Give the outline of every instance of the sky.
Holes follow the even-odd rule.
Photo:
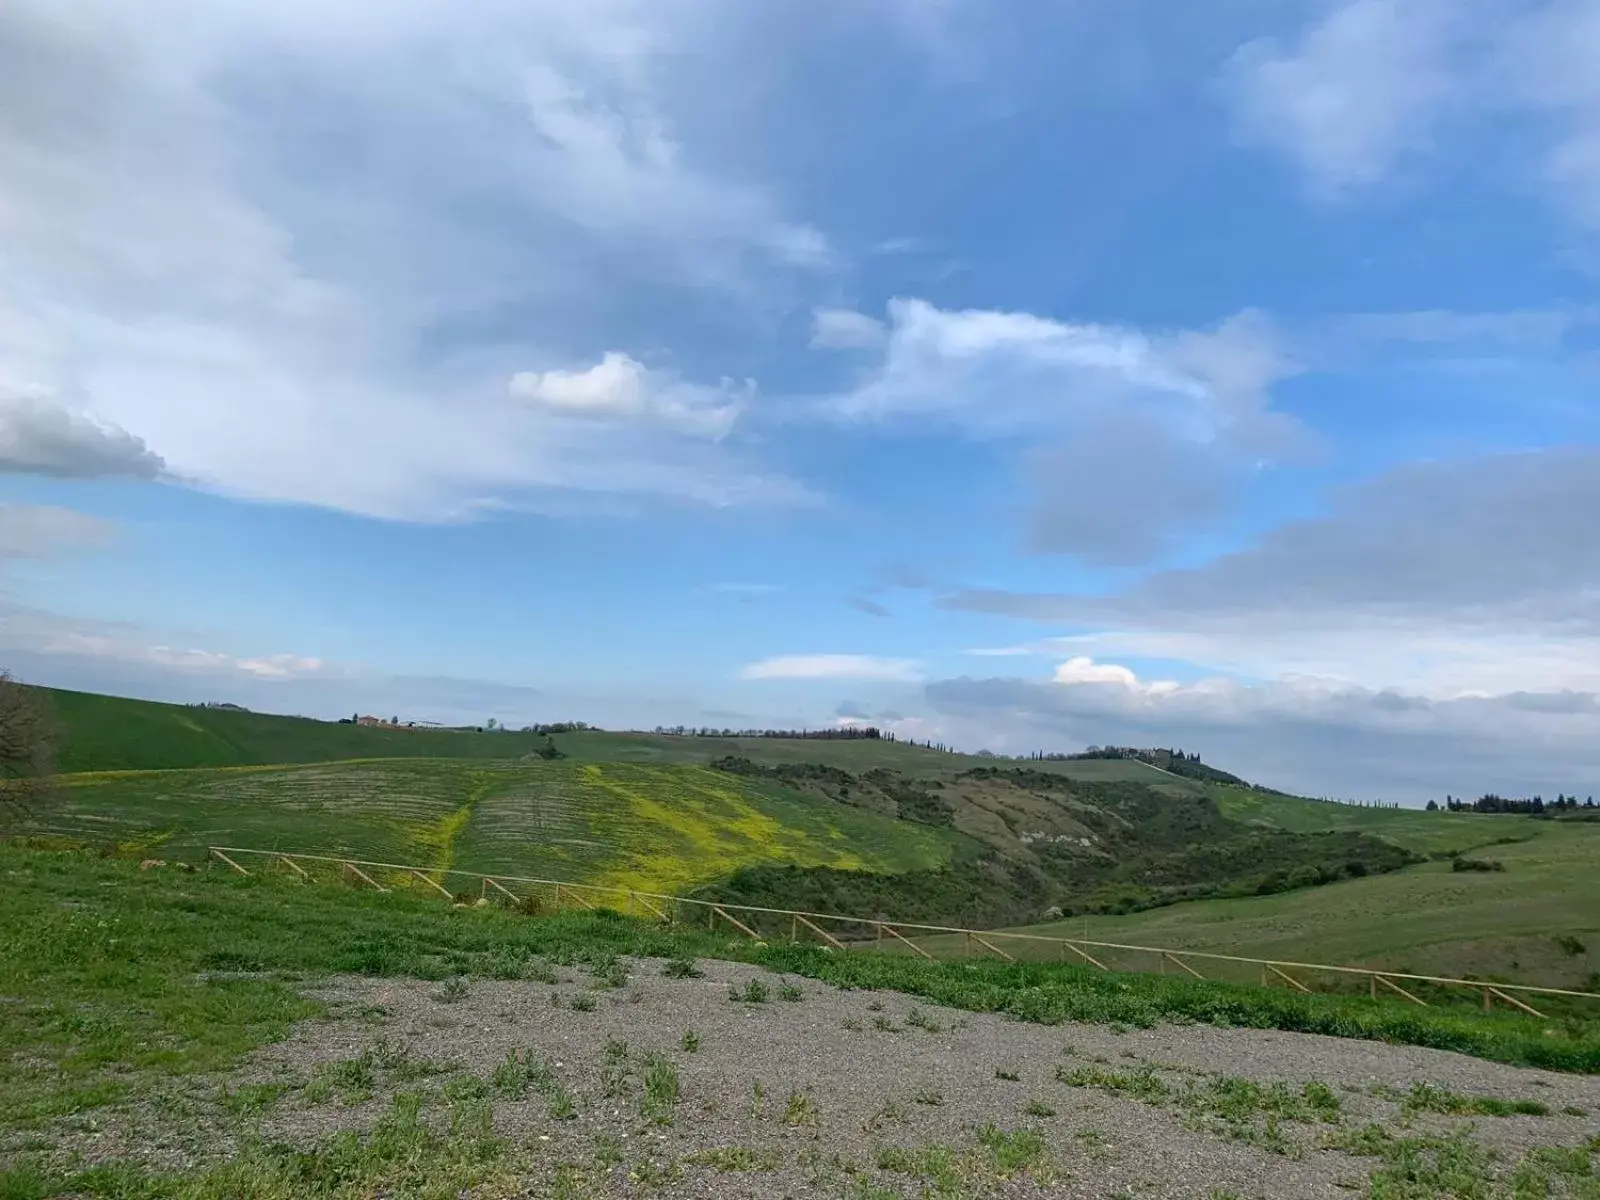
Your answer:
[[[38,684],[329,717],[360,711],[447,722],[586,720],[608,727],[876,724],[906,737],[1015,754],[1099,744],[1176,745],[1256,781],[1308,794],[1416,803],[1446,794],[1600,792],[1600,76],[1600,0],[868,0],[477,0],[145,0],[11,0],[0,9],[0,666]]]

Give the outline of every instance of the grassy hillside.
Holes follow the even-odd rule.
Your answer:
[[[801,789],[823,798],[949,825],[985,847],[984,855],[939,868],[880,878],[823,866],[759,863],[705,890],[707,898],[759,906],[854,914],[884,913],[909,922],[987,927],[1052,913],[1133,911],[1207,896],[1276,892],[1396,869],[1415,859],[1415,851],[1359,830],[1294,830],[1231,819],[1204,790],[1175,792],[1134,782],[1089,782],[1027,767],[984,765],[941,780],[917,780],[878,770],[859,777],[822,765],[765,766],[744,760],[718,760],[727,770]]]
[[[1477,856],[1502,862],[1503,872],[1453,871],[1448,861],[1432,862],[1400,871],[1276,895],[1200,901],[1123,916],[1090,916],[1021,927],[1017,931],[1266,958],[1373,966],[1458,977],[1473,976],[1600,991],[1600,825],[1535,822],[1521,817],[1477,818],[1519,823],[1528,840],[1478,851]],[[1060,950],[1020,943],[1012,950],[1026,956],[1059,956]]]
[[[1295,831],[1350,830],[1378,835],[1422,853],[1444,853],[1491,844],[1503,840],[1520,840],[1537,836],[1538,824],[1522,816],[1468,813],[1428,812],[1416,809],[1369,808],[1305,799],[1278,793],[1235,787],[1215,787],[1210,790],[1223,812],[1234,820]]]
[[[195,856],[212,844],[347,854],[382,861],[549,877],[665,892],[690,888],[756,862],[784,862],[867,871],[895,871],[938,866],[964,845],[962,835],[794,795],[775,785],[739,779],[698,767],[435,759],[389,759],[270,767],[234,767],[177,771],[81,773],[65,777],[59,804],[37,818],[30,831],[118,843],[163,856]]]
[[[333,761],[343,759],[403,757],[476,758],[514,758],[533,751],[543,740],[533,735],[369,728],[294,717],[204,708],[43,688],[53,702],[65,732],[58,768],[64,772],[173,769]]]
[[[545,740],[539,735],[504,732],[381,729],[269,714],[212,709],[42,688],[55,705],[66,734],[59,759],[62,772],[272,765],[399,757],[482,759],[515,759],[535,751]],[[994,761],[975,756],[950,754],[885,740],[844,740],[694,737],[596,731],[557,735],[557,745],[574,760],[650,765],[695,764],[738,755],[763,763],[821,763],[860,773],[883,768],[926,779]],[[1133,761],[1084,761],[1035,764],[1043,769],[1091,781],[1131,780],[1190,788],[1196,785]]]

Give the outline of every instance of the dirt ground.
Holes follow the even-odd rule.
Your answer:
[[[1085,1025],[1043,1026],[941,1008],[894,993],[843,990],[734,963],[699,962],[700,977],[672,978],[661,961],[634,960],[591,971],[551,967],[547,979],[463,984],[340,977],[315,989],[329,1016],[304,1023],[225,1080],[211,1078],[56,1131],[52,1152],[88,1161],[130,1157],[164,1169],[191,1166],[228,1154],[247,1136],[310,1146],[343,1129],[369,1130],[405,1091],[423,1096],[423,1111],[447,1126],[453,1103],[492,1105],[493,1131],[515,1145],[520,1195],[563,1197],[845,1198],[1030,1196],[1295,1200],[1355,1196],[1600,1197],[1600,1080],[1497,1065],[1450,1053],[1288,1033],[1167,1025],[1145,1030]]]

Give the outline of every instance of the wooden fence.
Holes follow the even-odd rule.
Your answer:
[[[835,950],[894,949],[932,960],[952,936],[965,954],[986,954],[1017,962],[1015,953],[1042,948],[1062,959],[1100,969],[1166,972],[1169,967],[1196,979],[1211,979],[1200,966],[1258,972],[1261,986],[1282,985],[1310,995],[1317,977],[1364,982],[1372,997],[1395,996],[1424,1007],[1430,1002],[1418,993],[1430,989],[1467,990],[1480,996],[1485,1012],[1499,1004],[1536,1017],[1546,1016],[1532,1002],[1543,996],[1600,1002],[1600,994],[1566,989],[1426,975],[1355,966],[1288,961],[1046,935],[974,929],[724,903],[593,884],[377,862],[334,856],[231,847],[210,847],[209,857],[241,874],[253,874],[238,860],[263,861],[309,883],[317,870],[335,869],[352,885],[387,893],[394,886],[423,887],[454,902],[477,893],[477,898],[539,909],[553,907],[607,908],[668,923],[703,923],[714,931],[719,922],[754,940],[810,937]],[[469,884],[466,892],[452,892],[445,882],[458,879]],[[1121,959],[1115,969],[1107,964],[1114,954]]]

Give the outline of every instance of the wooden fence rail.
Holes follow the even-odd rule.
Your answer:
[[[645,914],[670,924],[682,910],[699,911],[713,929],[719,920],[755,940],[762,940],[761,918],[788,918],[790,939],[798,940],[802,926],[832,950],[879,947],[885,935],[930,960],[935,948],[910,936],[957,937],[968,955],[975,945],[1006,961],[1017,961],[1004,945],[1017,949],[1030,943],[1059,948],[1062,959],[1070,954],[1100,970],[1112,969],[1089,950],[1148,956],[1153,966],[1123,969],[1164,971],[1169,962],[1195,978],[1208,979],[1194,964],[1198,961],[1259,969],[1263,987],[1273,977],[1303,993],[1313,990],[1293,972],[1332,975],[1366,980],[1375,999],[1383,989],[1424,1007],[1428,1002],[1398,981],[1467,990],[1480,995],[1485,1011],[1492,1011],[1496,1003],[1542,1019],[1529,997],[1561,997],[1600,1002],[1600,994],[1567,989],[1426,975],[1354,966],[1265,959],[1185,949],[1165,948],[1036,934],[972,929],[735,904],[567,881],[368,861],[345,857],[232,847],[210,847],[208,856],[245,876],[252,873],[238,860],[254,856],[267,868],[277,863],[293,870],[299,880],[309,880],[312,865],[332,866],[371,889],[387,892],[373,872],[393,872],[406,882],[420,882],[454,900],[442,877],[459,877],[473,881],[485,899],[491,890],[519,905],[526,900],[514,887],[549,889],[558,907],[567,902],[588,909],[608,906],[595,902],[602,896],[622,901],[619,910]],[[847,943],[850,930],[860,931],[856,941]]]

